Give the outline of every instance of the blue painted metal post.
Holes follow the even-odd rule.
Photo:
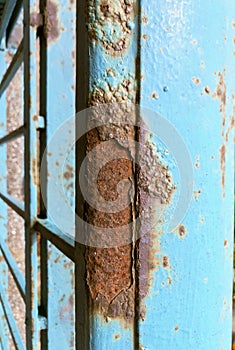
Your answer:
[[[170,263],[170,271],[160,267],[153,272],[153,279],[147,297],[141,302],[146,308],[146,315],[143,321],[139,323],[139,343],[141,349],[202,349],[223,349],[227,350],[231,349],[232,295],[233,223],[233,169],[234,87],[234,47],[235,25],[234,21],[235,3],[229,0],[221,2],[194,0],[155,1],[141,0],[141,81],[140,104],[156,111],[169,120],[176,128],[188,147],[194,166],[194,198],[178,232],[168,232],[163,230],[160,241],[162,254],[168,258]]]
[[[61,169],[61,174],[64,174],[65,187],[68,188],[67,195],[68,200],[73,204],[75,182],[74,181],[74,156],[71,149],[70,156],[65,165],[60,163],[60,159],[56,159],[55,154],[55,149],[59,149],[60,153],[64,155],[67,151],[61,138],[59,145],[49,141],[52,137],[58,128],[69,118],[74,117],[75,113],[75,92],[76,20],[76,8],[74,2],[67,0],[62,2],[57,0],[55,1],[48,1],[45,8],[48,18],[46,39],[47,43],[47,51],[46,60],[47,78],[44,82],[46,91],[46,101],[47,149],[47,174],[48,178],[47,193],[47,211],[49,220],[51,211],[59,210],[62,218],[63,216],[63,203],[58,204],[55,199],[54,189],[53,185],[50,181],[50,174],[57,169]],[[47,253],[48,269],[48,349],[74,349],[75,336],[74,283],[74,267],[73,262],[62,253],[52,244],[48,241],[48,255]]]
[[[37,233],[33,230],[33,226],[36,220],[38,207],[37,203],[38,185],[39,173],[38,175],[37,133],[38,109],[37,74],[36,63],[38,50],[37,39],[37,27],[32,20],[35,15],[39,13],[39,4],[38,0],[24,0],[24,123],[26,127],[24,148],[25,150],[25,156],[24,160],[25,168],[24,172],[25,176],[24,180],[25,196],[25,262],[26,270],[25,274],[26,282],[26,345],[28,350],[37,349],[39,342],[39,337],[38,300],[38,269],[37,246]]]
[[[144,350],[193,349],[230,349],[231,343],[232,306],[233,210],[233,194],[230,187],[233,182],[233,156],[234,96],[233,92],[234,80],[234,15],[235,4],[230,0],[220,3],[184,0],[158,1],[141,0],[139,8],[137,3],[132,1],[104,2],[98,0],[89,2],[89,20],[88,31],[90,35],[89,58],[89,103],[93,105],[104,103],[131,101],[153,110],[173,124],[186,145],[191,156],[194,169],[194,191],[191,205],[174,232],[168,232],[167,225],[155,226],[155,235],[139,240],[132,263],[137,274],[133,273],[134,303],[135,317],[130,321],[127,316],[113,315],[111,311],[118,312],[115,301],[120,300],[123,308],[133,290],[125,286],[118,296],[108,299],[112,278],[106,274],[106,289],[102,291],[102,281],[97,282],[98,287],[92,279],[92,269],[89,262],[96,261],[96,273],[101,274],[103,259],[112,253],[89,249],[87,255],[87,280],[91,294],[90,309],[90,349],[140,349]],[[189,183],[177,183],[175,176],[176,195],[182,187],[189,186]],[[112,258],[118,262],[118,248]],[[174,175],[171,165],[166,163],[167,168]],[[164,220],[170,222],[170,213]],[[100,257],[92,259],[92,254]]]

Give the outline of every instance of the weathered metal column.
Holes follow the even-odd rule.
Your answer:
[[[86,347],[90,349],[180,349],[222,349],[229,350],[231,345],[233,229],[233,195],[232,191],[233,177],[234,79],[234,46],[235,24],[233,16],[235,9],[234,1],[228,0],[222,2],[185,0],[135,1],[129,0],[117,1],[89,0],[87,23],[89,42],[88,68],[89,80],[87,105],[94,106],[104,103],[133,102],[152,110],[174,126],[184,143],[191,157],[191,162],[185,159],[185,167],[192,168],[193,191],[190,205],[182,214],[173,231],[169,225],[171,218],[167,211],[163,222],[156,226],[154,232],[127,246],[115,248],[87,248],[85,256],[86,281],[89,295],[88,328]],[[167,138],[164,151],[158,145],[157,136],[154,140],[158,149],[158,164],[167,180],[171,175],[176,198],[183,189],[190,189],[190,183],[181,181],[182,177],[174,177],[174,169],[167,159]],[[137,171],[126,166],[126,174],[136,182],[139,199],[131,212],[122,212],[118,222],[124,224],[133,218],[138,210],[145,210]],[[89,133],[87,140],[87,152],[101,142],[116,138],[113,133],[106,134],[101,131]],[[87,207],[86,217],[89,223],[101,223],[104,218]],[[120,158],[125,158],[124,153],[114,147],[110,152],[120,152]],[[122,162],[113,166],[122,173]],[[127,137],[137,140],[140,135],[132,134]],[[114,169],[108,169],[106,174],[107,178]],[[178,151],[172,149],[173,157]]]
[[[140,103],[156,111],[172,122],[185,142],[190,153],[194,168],[194,192],[192,201],[178,232],[163,232],[161,239],[161,252],[170,259],[168,269],[160,268],[154,271],[152,283],[148,295],[143,302],[146,306],[146,317],[139,325],[139,342],[144,349],[231,349],[232,283],[233,235],[233,164],[234,160],[233,145],[234,119],[234,70],[235,66],[234,53],[235,23],[234,19],[235,3],[229,0],[223,2],[180,0],[151,2],[147,0],[141,0],[141,84]],[[188,183],[181,183],[182,187]]]

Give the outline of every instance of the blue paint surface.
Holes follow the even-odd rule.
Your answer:
[[[192,203],[182,223],[187,228],[187,234],[184,239],[179,239],[177,233],[165,231],[161,239],[161,250],[169,257],[171,267],[170,271],[171,285],[166,281],[169,273],[161,268],[154,272],[154,278],[149,295],[144,302],[147,310],[145,322],[140,322],[140,343],[144,349],[198,349],[231,349],[232,281],[233,227],[233,194],[231,188],[233,181],[233,160],[232,131],[226,141],[226,133],[229,129],[233,112],[234,99],[232,95],[234,87],[234,47],[233,38],[235,34],[232,15],[235,9],[234,1],[227,1],[218,3],[197,1],[161,1],[157,3],[141,0],[141,18],[145,18],[141,26],[141,73],[143,77],[141,84],[141,104],[154,110],[164,116],[174,125],[185,142],[195,165],[194,174],[194,191],[201,190],[201,194]],[[213,96],[220,79],[218,72],[221,72],[226,88],[226,112],[220,112],[221,102]],[[225,183],[223,188],[221,183],[222,179],[220,148],[226,145]],[[226,115],[224,137],[222,123]],[[151,98],[154,91],[158,95],[158,99]],[[143,34],[147,34],[147,40],[143,38]],[[210,93],[204,91],[208,86]]]

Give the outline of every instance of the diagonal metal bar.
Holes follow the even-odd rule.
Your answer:
[[[4,136],[0,139],[0,145],[9,141],[11,141],[18,137],[22,136],[22,134],[23,136],[25,131],[25,127],[24,125],[20,127],[8,134]]]
[[[1,283],[0,285],[0,297],[5,315],[12,337],[13,341],[15,345],[16,349],[21,350],[25,350],[25,347],[22,340],[19,330],[14,317],[13,314],[11,307],[4,291],[2,288]]]
[[[0,43],[4,36],[13,13],[15,7],[18,1],[16,0],[7,0],[4,8],[3,13],[0,24]]]
[[[7,245],[1,237],[0,235],[0,247],[4,257],[6,261],[14,279],[17,286],[24,301],[25,301],[25,281],[22,273],[16,261],[12,255]]]
[[[37,219],[37,221],[34,226],[32,230],[39,232],[42,236],[48,240],[55,246],[65,255],[70,259],[73,261],[75,260],[75,254],[74,241],[57,228],[54,224],[49,221],[50,220]]]
[[[0,84],[0,98],[8,86],[19,68],[23,61],[24,45],[24,44],[23,40],[22,40],[6,72]]]
[[[13,197],[6,193],[0,192],[0,198],[8,205],[20,216],[23,218],[25,218],[25,216],[24,205],[13,198]]]

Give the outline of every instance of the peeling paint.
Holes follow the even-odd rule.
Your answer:
[[[110,1],[104,0],[89,0],[88,5],[89,21],[88,28],[90,36],[95,42],[99,42],[108,54],[116,56],[122,55],[123,51],[124,51],[128,48],[130,40],[129,39],[132,33],[134,26],[134,19],[136,11],[136,5],[135,1],[131,0]]]
[[[96,227],[108,227],[117,228],[132,222],[134,217],[142,216],[141,226],[137,228],[147,233],[136,242],[136,246],[132,244],[110,248],[97,248],[87,247],[86,254],[87,282],[91,297],[93,307],[106,318],[117,318],[132,322],[137,311],[140,319],[145,320],[145,310],[144,303],[139,303],[139,310],[135,303],[135,294],[141,299],[147,296],[153,276],[152,272],[157,270],[159,266],[166,268],[170,267],[168,258],[162,254],[158,259],[155,255],[160,253],[160,243],[158,247],[161,230],[155,231],[151,226],[154,215],[162,204],[169,205],[175,189],[169,169],[159,161],[156,147],[151,140],[150,135],[139,130],[138,137],[144,146],[138,154],[138,168],[133,167],[134,154],[128,148],[128,142],[125,146],[123,140],[130,139],[134,140],[137,136],[134,127],[125,125],[125,119],[121,120],[125,115],[124,111],[116,111],[120,124],[114,122],[92,130],[87,134],[88,182],[88,187],[92,195],[93,185],[98,186],[99,191],[106,200],[115,200],[117,196],[117,184],[126,177],[129,181],[130,188],[134,191],[135,178],[137,177],[138,196],[137,203],[117,213],[103,213],[87,205],[85,217],[86,221]],[[95,166],[89,159],[89,152],[98,145],[102,148],[107,140],[111,141],[110,146],[110,153],[119,159],[108,163],[100,172],[97,183],[92,180],[92,172],[88,170]],[[104,89],[96,86],[90,96],[91,105],[95,105],[106,102],[119,102],[119,92],[124,90],[126,94],[120,94],[127,100],[132,93],[131,89],[126,92],[126,82],[114,87],[108,87],[108,92]],[[96,163],[101,163],[99,157],[103,157],[105,150],[97,156]],[[129,231],[130,237],[134,233]],[[128,191],[123,192],[129,196]],[[93,117],[101,117],[99,114]]]

